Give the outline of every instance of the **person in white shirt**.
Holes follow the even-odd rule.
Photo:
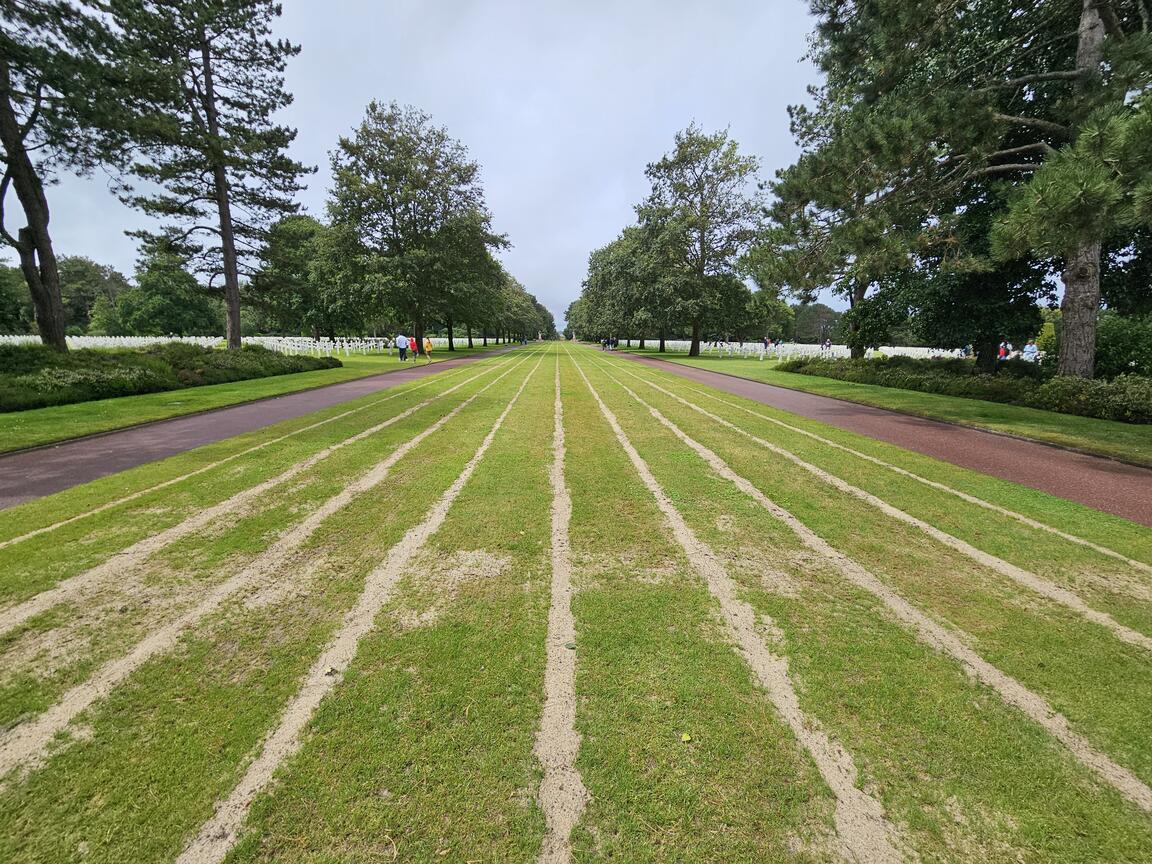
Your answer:
[[[396,337],[395,344],[398,350],[400,363],[406,361],[409,341],[405,335],[401,334]]]

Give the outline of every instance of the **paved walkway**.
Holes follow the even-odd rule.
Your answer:
[[[415,366],[327,386],[236,405],[0,456],[0,509],[58,492],[96,479],[212,443],[408,383],[509,349],[498,349],[487,353]]]
[[[620,352],[619,356],[767,405],[940,459],[957,465],[1033,488],[1152,527],[1152,470],[985,431],[912,416],[837,399],[784,388],[662,360]]]

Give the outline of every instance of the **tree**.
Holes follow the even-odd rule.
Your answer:
[[[161,246],[147,249],[137,268],[135,285],[119,293],[113,301],[101,296],[95,305],[92,318],[92,331],[104,335],[162,336],[217,335],[222,322],[220,300],[200,286],[179,255],[170,249]]]
[[[83,256],[63,256],[58,261],[61,295],[64,307],[66,323],[69,329],[75,328],[83,332],[88,330],[95,304],[102,297],[113,303],[117,296],[130,287],[127,278],[114,268],[99,264]]]
[[[743,286],[731,277],[736,273],[738,259],[758,235],[764,205],[760,191],[753,186],[759,164],[755,158],[740,155],[737,143],[729,138],[726,131],[708,135],[693,124],[675,136],[674,151],[646,167],[646,175],[651,183],[650,196],[636,209],[641,225],[651,233],[653,246],[667,267],[663,275],[675,283],[677,312],[691,325],[690,356],[698,356],[703,323],[731,302],[733,290]]]
[[[247,295],[253,305],[266,311],[273,316],[280,330],[291,333],[311,333],[316,339],[323,335],[333,338],[338,332],[358,331],[363,327],[364,319],[357,282],[362,275],[344,254],[347,243],[335,236],[337,232],[311,216],[293,215],[284,218],[272,226],[261,256],[261,267],[251,281]]]
[[[121,0],[112,4],[124,49],[159,58],[168,72],[166,98],[157,101],[158,122],[141,137],[140,158],[132,169],[148,191],[124,190],[125,201],[168,223],[161,236],[214,285],[217,278],[223,281],[228,347],[241,346],[241,274],[252,275],[254,260],[273,220],[299,210],[293,199],[309,170],[286,154],[297,132],[274,122],[273,115],[293,101],[283,84],[287,59],[300,51],[298,46],[270,39],[271,23],[280,13],[280,5],[272,0],[187,0],[178,4],[147,0]],[[193,238],[213,236],[211,243]]]
[[[413,324],[413,334],[419,343],[431,318],[451,306],[447,285],[441,278],[446,272],[459,272],[453,259],[459,252],[453,232],[458,220],[469,220],[469,229],[489,237],[488,248],[496,245],[479,178],[479,165],[468,158],[466,149],[417,108],[373,102],[369,103],[364,120],[351,136],[342,137],[331,155],[333,180],[328,207],[333,226],[345,228],[355,247],[348,254],[363,259],[366,270],[366,299],[377,306],[388,306]]]
[[[887,0],[866,4],[812,0],[817,27],[811,56],[828,77],[812,108],[792,108],[793,128],[806,152],[777,184],[784,210],[777,219],[800,282],[832,273],[854,301],[903,271],[911,270],[924,250],[964,255],[954,229],[967,204],[1001,185],[1012,191],[992,247],[1002,262],[1033,255],[1062,270],[1065,287],[1060,373],[1091,377],[1102,249],[1147,216],[1148,136],[1144,93],[1152,76],[1152,53],[1146,3],[1086,0],[1027,5],[995,0],[964,4]]]
[[[22,272],[19,268],[0,265],[0,333],[8,335],[28,334],[34,332],[34,313]]]
[[[812,344],[835,338],[839,331],[841,313],[822,303],[802,303],[794,307],[794,337],[798,343]]]
[[[128,65],[115,63],[112,48],[116,43],[92,4],[50,0],[1,0],[0,5],[0,140],[4,170],[0,185],[0,238],[18,254],[20,268],[33,302],[39,335],[44,343],[64,352],[66,322],[56,253],[50,233],[50,209],[46,189],[60,168],[85,173],[98,164],[115,161],[124,143],[117,133],[125,124],[125,115],[134,107],[133,92],[144,83],[128,75]],[[5,206],[8,189],[14,191],[26,223],[14,234],[5,227]],[[131,63],[149,62],[147,58],[133,57]]]

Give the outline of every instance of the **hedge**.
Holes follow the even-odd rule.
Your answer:
[[[61,353],[40,345],[0,345],[0,413],[109,398],[164,391],[338,367],[342,365],[338,359],[284,355],[260,346],[247,346],[235,351],[225,351],[172,341],[143,349],[100,350],[85,349]]]
[[[1111,380],[1093,380],[1071,377],[1046,378],[1037,365],[1014,361],[1003,364],[997,375],[977,372],[971,360],[919,360],[902,356],[876,360],[842,360],[822,358],[804,358],[785,362],[778,367],[780,371],[819,376],[858,383],[1011,404],[1082,416],[1133,423],[1152,423],[1152,378],[1130,374],[1119,375]]]

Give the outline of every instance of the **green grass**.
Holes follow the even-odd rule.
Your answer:
[[[299,750],[257,796],[228,862],[535,861],[545,829],[533,743],[541,717],[550,585],[550,466],[555,369],[560,370],[566,434],[575,628],[577,767],[591,798],[571,838],[576,862],[837,861],[833,793],[730,643],[713,595],[672,534],[576,369],[582,368],[687,524],[715,555],[758,616],[768,650],[784,658],[807,725],[824,731],[853,758],[859,786],[880,803],[912,861],[1139,862],[1152,855],[1151,820],[1041,728],[916,635],[737,486],[722,478],[623,390],[624,383],[838,550],[849,555],[1000,669],[1049,701],[1090,744],[1152,785],[1152,655],[869,506],[642,382],[651,381],[979,548],[1055,581],[1143,633],[1152,632],[1152,576],[740,411],[744,405],[1151,563],[1152,531],[1087,508],[716,392],[730,406],[705,398],[691,382],[593,351],[553,346],[484,360],[451,374],[271,427],[0,513],[0,540],[68,518],[353,406],[364,410],[0,551],[0,611],[108,559],[130,546],[482,371],[483,376],[372,436],[335,452],[250,508],[181,540],[0,639],[0,739],[54,704],[65,691],[189,608],[371,467],[503,373],[507,374],[398,462],[384,483],[356,496],[265,581],[231,599],[92,705],[37,770],[0,779],[0,860],[7,862],[171,862],[234,787],[381,561],[453,483],[538,359],[542,362],[441,525],[396,585],[347,670],[310,719]]]
[[[395,357],[384,354],[341,356],[343,367],[177,390],[0,414],[0,453],[48,444],[137,425],[347,381],[404,368]],[[478,348],[434,351],[433,362],[485,353],[488,349]]]
[[[764,383],[948,422],[1007,434],[1144,465],[1152,466],[1152,426],[1081,417],[981,400],[946,396],[777,371],[773,361],[765,360],[707,357],[690,358],[685,354],[638,350],[631,352],[672,362],[746,378]]]

